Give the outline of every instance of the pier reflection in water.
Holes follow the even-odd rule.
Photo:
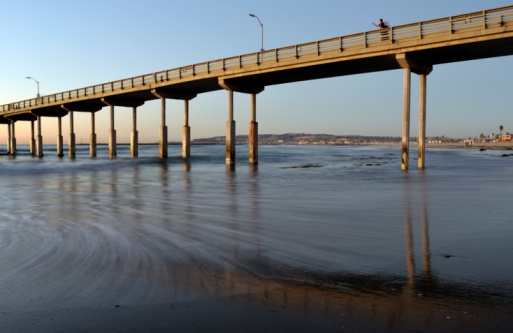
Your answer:
[[[483,199],[493,194],[511,198],[513,177],[507,163],[493,156],[454,152],[469,163],[463,174],[449,171],[453,158],[445,152],[433,152],[434,167],[425,171],[400,172],[394,164],[396,150],[380,148],[262,147],[259,167],[242,164],[226,169],[220,147],[200,147],[192,159],[171,158],[166,161],[152,158],[104,160],[77,162],[18,160],[3,163],[0,256],[4,316],[0,328],[48,329],[78,327],[87,332],[97,329],[174,329],[187,331],[221,327],[251,331],[293,329],[299,331],[392,331],[415,330],[422,331],[485,330],[508,331],[512,326],[513,305],[511,279],[510,256],[512,229],[509,219],[511,207],[496,201],[483,204]],[[379,157],[380,165],[364,162]],[[482,227],[489,220],[492,228]]]

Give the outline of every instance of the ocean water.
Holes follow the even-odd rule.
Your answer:
[[[27,146],[18,146],[18,157],[0,156],[0,331],[102,332],[239,331],[400,332],[511,331],[513,327],[513,156],[502,150],[428,149],[425,171],[416,170],[416,150],[411,150],[410,171],[400,171],[400,148],[371,146],[259,146],[259,165],[248,165],[248,147],[237,145],[237,164],[233,169],[225,166],[224,146],[192,146],[190,160],[181,159],[181,146],[169,146],[169,159],[158,159],[158,145],[140,145],[138,159],[129,158],[129,146],[118,145],[118,158],[109,160],[107,146],[99,146],[97,159],[88,158],[88,146],[79,145],[76,159],[56,158],[55,147],[45,146],[45,158],[39,159],[29,156]]]

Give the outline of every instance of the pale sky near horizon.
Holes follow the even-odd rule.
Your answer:
[[[497,0],[479,1],[475,0],[431,1],[406,0],[370,1],[295,0],[291,1],[269,0],[252,1],[230,0],[209,1],[205,0],[175,1],[171,0],[123,1],[118,0],[62,1],[17,0],[4,2],[0,25],[3,35],[0,69],[0,105],[36,97],[37,84],[25,77],[30,76],[40,81],[40,94],[45,95],[197,63],[254,52],[260,50],[260,25],[249,13],[257,14],[264,26],[264,49],[271,49],[373,30],[373,23],[382,18],[393,26],[511,5],[508,1]],[[257,119],[261,135],[303,132],[342,135],[368,135],[401,136],[403,72],[395,70],[265,87],[257,98]],[[499,132],[499,126],[504,125],[504,132],[513,133],[513,84],[511,78],[513,56],[435,66],[427,81],[427,136],[441,135],[464,138]],[[224,135],[228,110],[226,90],[199,95],[190,102],[190,122],[192,139]],[[140,142],[157,142],[160,123],[160,104],[155,99],[138,108],[138,126]],[[183,101],[167,100],[167,121],[169,141],[180,141],[183,123]],[[250,117],[250,95],[236,93],[234,115],[237,125],[237,134],[247,134]],[[117,142],[129,142],[131,127],[131,108],[116,107]],[[411,137],[418,136],[418,76],[412,74],[411,117]],[[88,142],[90,131],[90,113],[75,113],[76,142]],[[99,142],[108,142],[109,108],[105,108],[96,114],[96,131]],[[44,144],[55,144],[57,118],[42,118]],[[30,121],[16,123],[16,137],[19,144],[27,143],[30,135]],[[6,144],[7,126],[0,125],[0,144]],[[67,116],[63,120],[64,142],[68,141],[69,121]]]

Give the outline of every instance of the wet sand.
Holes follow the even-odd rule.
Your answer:
[[[156,158],[106,160],[82,158],[72,162],[18,158],[3,163],[0,181],[0,269],[0,332],[412,332],[511,332],[513,328],[513,296],[511,257],[513,176],[509,159],[500,157],[500,153],[488,154],[434,150],[429,157],[436,166],[425,172],[400,172],[397,148],[359,147],[262,147],[260,165],[253,169],[240,162],[234,171],[226,169],[222,147],[198,147],[190,163],[171,156],[165,163]],[[170,155],[180,156],[180,146]],[[147,155],[154,156],[158,146]]]

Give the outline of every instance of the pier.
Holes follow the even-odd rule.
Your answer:
[[[0,105],[0,123],[7,124],[8,136],[7,153],[16,155],[16,121],[31,121],[30,153],[43,158],[43,134],[41,130],[41,118],[58,118],[57,155],[64,156],[62,128],[62,117],[69,116],[68,156],[75,159],[74,112],[91,112],[90,157],[96,157],[95,113],[108,106],[110,114],[109,147],[109,157],[116,157],[115,109],[119,107],[132,107],[131,157],[138,157],[137,108],[149,101],[160,100],[161,108],[161,122],[159,128],[159,157],[167,158],[166,99],[184,100],[184,124],[182,130],[182,158],[190,157],[190,144],[189,103],[199,94],[226,89],[228,100],[228,115],[226,125],[226,164],[235,164],[235,140],[236,126],[233,103],[234,92],[251,94],[251,121],[249,125],[249,163],[258,163],[258,130],[256,98],[266,88],[274,85],[309,80],[390,70],[403,70],[402,169],[409,169],[410,105],[412,73],[417,74],[420,80],[419,103],[419,149],[418,168],[425,168],[425,152],[427,77],[437,65],[455,62],[513,55],[513,6],[498,8],[392,27],[339,37],[205,62],[43,96],[36,98]]]

